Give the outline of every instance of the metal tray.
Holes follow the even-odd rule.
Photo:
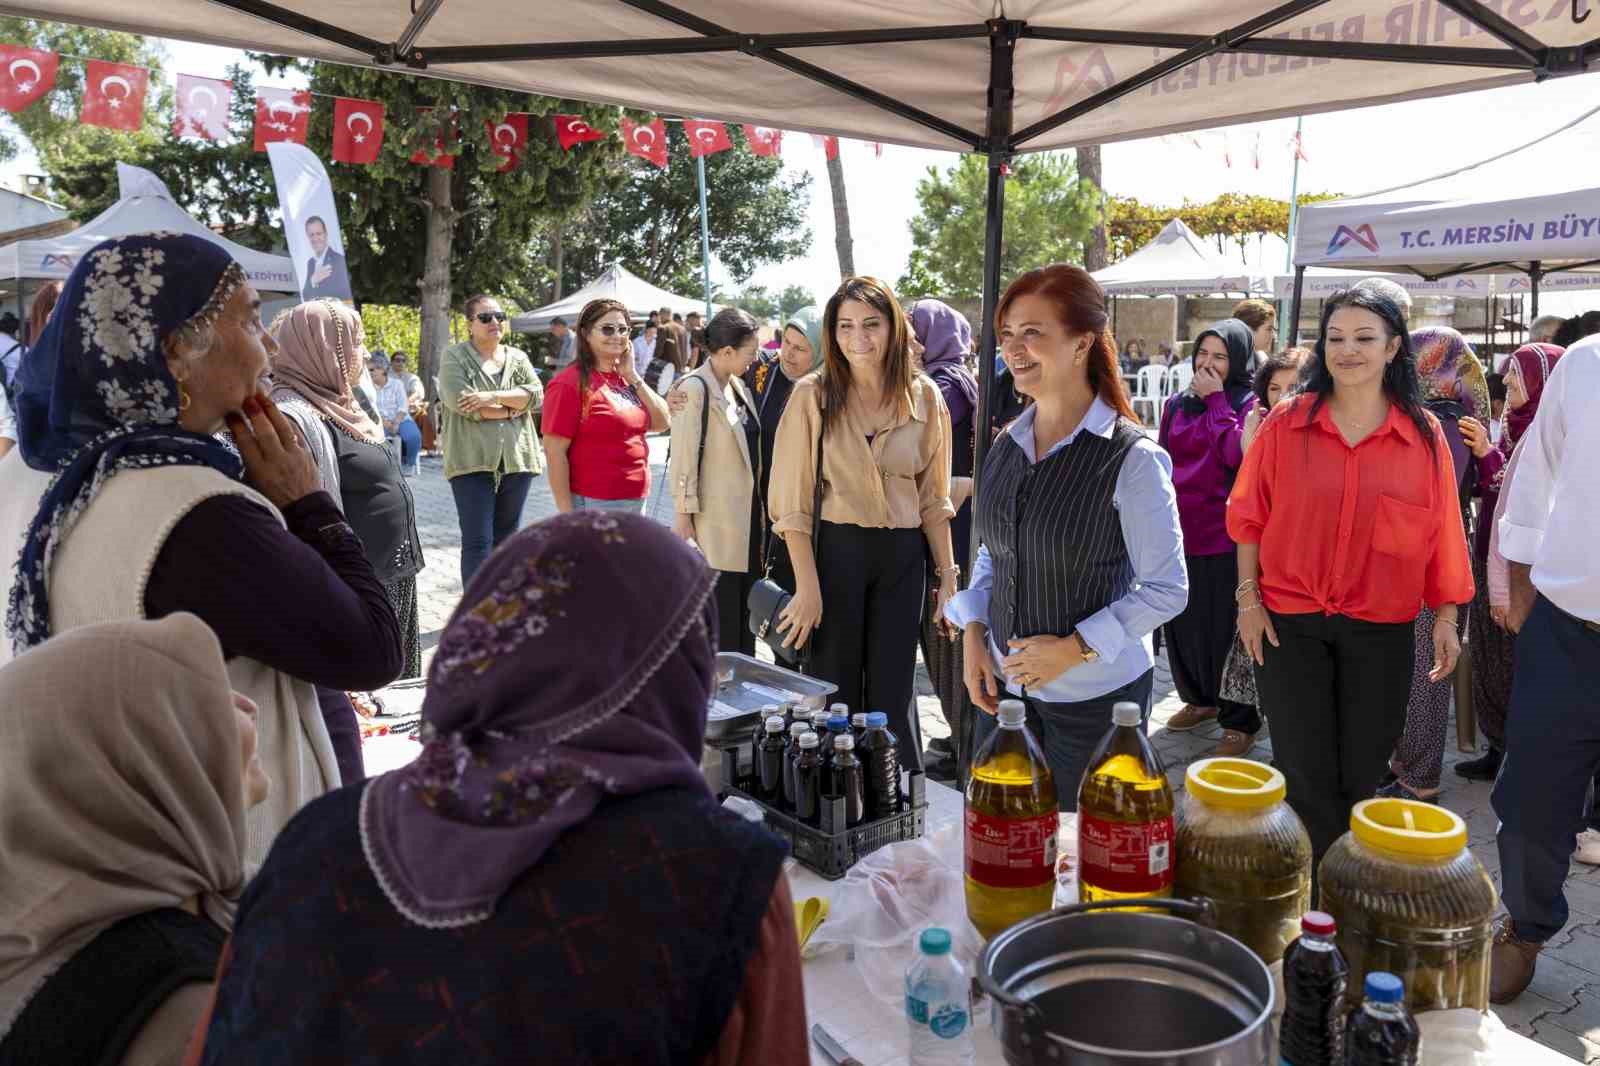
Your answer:
[[[762,711],[786,703],[798,704],[812,711],[826,709],[828,697],[838,690],[836,685],[739,653],[721,652],[716,657],[717,684],[708,709],[706,737],[711,742],[753,730]]]

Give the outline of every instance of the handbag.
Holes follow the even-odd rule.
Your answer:
[[[779,628],[780,617],[794,595],[771,578],[771,528],[769,523],[763,539],[763,557],[766,567],[764,577],[753,584],[747,598],[748,622],[751,632],[768,646],[778,662],[802,669],[811,640],[804,649],[784,645],[785,634]],[[820,536],[823,481],[823,430],[818,431],[813,499],[812,541],[814,553]]]

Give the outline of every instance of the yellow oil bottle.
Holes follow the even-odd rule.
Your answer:
[[[969,920],[986,939],[1014,924],[1050,909],[1056,882],[1055,869],[1059,820],[1056,784],[1037,741],[1025,727],[1025,706],[1018,700],[1000,702],[997,728],[976,754],[965,798],[965,894]]]
[[[1171,897],[1173,893],[1174,799],[1161,762],[1144,733],[1140,706],[1127,701],[1113,707],[1113,724],[1092,755],[1078,797],[1080,901]]]

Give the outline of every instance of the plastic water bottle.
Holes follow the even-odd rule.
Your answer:
[[[952,955],[950,932],[941,928],[929,928],[922,933],[919,944],[921,954],[906,975],[906,1010],[910,1033],[909,1066],[972,1066],[974,1059],[969,979],[962,966]]]
[[[1344,1066],[1344,1004],[1349,966],[1335,943],[1336,921],[1327,913],[1312,911],[1302,916],[1302,935],[1288,946],[1283,961],[1286,1006],[1280,1030],[1280,1055],[1283,1066]]]
[[[883,712],[868,712],[865,719],[866,731],[857,746],[857,754],[864,766],[866,819],[877,819],[900,813],[900,776],[896,737],[888,728],[887,715]]]
[[[1419,1026],[1405,1006],[1403,983],[1396,975],[1376,970],[1366,975],[1364,987],[1365,998],[1361,1008],[1350,1015],[1345,1040],[1347,1066],[1418,1066],[1421,1037]]]

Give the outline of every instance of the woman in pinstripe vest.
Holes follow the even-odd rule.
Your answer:
[[[1150,712],[1153,666],[1148,635],[1184,609],[1188,586],[1170,460],[1138,425],[1122,383],[1102,289],[1084,270],[1060,263],[1016,278],[999,304],[996,323],[1006,364],[1030,405],[998,438],[986,459],[976,501],[975,530],[982,543],[968,589],[951,599],[945,617],[964,630],[964,670],[971,699],[988,714],[980,717],[977,744],[987,736],[1002,696],[1022,697],[1051,768],[1062,809],[1075,811],[1078,787],[1093,747],[1109,727],[1114,703],[1133,700]]]

